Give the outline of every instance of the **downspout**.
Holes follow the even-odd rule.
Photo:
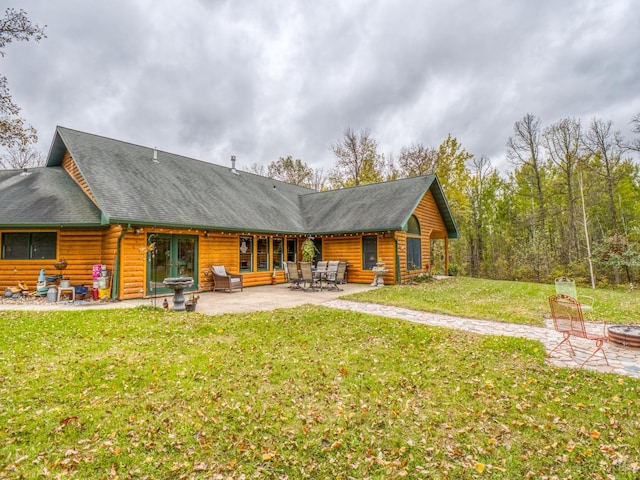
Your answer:
[[[395,272],[395,283],[397,284],[401,284],[400,260],[399,255],[399,248],[397,238],[395,237],[395,233],[394,231],[392,237],[395,243],[395,261],[396,265]]]
[[[112,292],[112,299],[118,299],[116,291],[119,292],[120,263],[121,241],[125,234],[130,230],[131,226],[130,224],[127,224],[126,228],[121,232],[117,240],[116,253],[114,264],[114,270]]]

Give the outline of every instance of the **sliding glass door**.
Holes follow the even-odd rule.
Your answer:
[[[197,236],[187,235],[152,234],[147,237],[147,244],[149,248],[147,260],[147,280],[146,285],[147,295],[172,294],[172,290],[164,287],[163,280],[170,277],[193,277],[194,285],[187,290],[197,290],[197,274],[198,270],[197,261]]]

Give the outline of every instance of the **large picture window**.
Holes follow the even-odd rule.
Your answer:
[[[288,262],[296,262],[297,260],[297,239],[295,238],[287,238],[286,243],[287,247],[287,251],[286,256]]]
[[[20,233],[6,233],[2,234],[2,259],[57,259],[57,234],[54,232],[22,232]]]
[[[421,236],[421,232],[419,222],[416,216],[412,215],[409,220],[407,228],[407,270],[418,270],[422,269],[422,259]]]
[[[240,239],[240,272],[253,272],[253,237],[249,237],[242,236]]]
[[[257,251],[258,271],[266,271],[270,270],[269,263],[269,239],[266,237],[259,237],[257,240]]]
[[[284,253],[284,239],[280,237],[274,237],[272,241],[273,243],[273,269],[283,269]]]
[[[377,262],[377,236],[373,235],[373,236],[362,236],[363,260],[363,270],[372,270]]]

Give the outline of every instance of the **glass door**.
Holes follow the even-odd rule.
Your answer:
[[[186,290],[197,290],[197,236],[156,234],[149,234],[147,241],[148,248],[147,269],[147,295],[172,294],[173,290],[165,287],[163,283],[164,278],[185,276],[194,278],[194,285]]]

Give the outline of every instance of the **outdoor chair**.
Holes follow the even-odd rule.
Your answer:
[[[283,268],[285,281],[286,283],[290,283],[291,282],[291,278],[289,272],[289,270],[287,262],[284,262],[283,264]]]
[[[300,278],[303,290],[311,289],[311,290],[315,291],[318,286],[322,288],[319,278],[315,276],[310,262],[300,262]]]
[[[297,263],[295,262],[284,262],[285,274],[288,280],[291,284],[288,288],[297,289],[301,289],[301,280]]]
[[[211,268],[214,284],[213,291],[220,290],[228,291],[228,293],[232,293],[233,290],[243,290],[243,280],[241,274],[232,274],[228,272],[224,266],[212,266]]]
[[[338,285],[344,283],[344,279],[346,270],[346,262],[338,262],[336,270],[328,270],[326,282],[327,282],[328,289],[343,291]]]
[[[592,317],[593,307],[595,300],[593,297],[582,295],[578,297],[575,281],[571,278],[563,276],[555,279],[555,289],[557,295],[566,295],[573,298],[581,304],[581,308],[584,314],[585,314],[590,318]]]
[[[568,295],[559,294],[549,297],[549,302],[555,330],[563,335],[563,338],[555,348],[549,352],[548,356],[550,356],[560,348],[565,342],[569,345],[571,357],[575,357],[574,347],[571,343],[570,338],[574,337],[595,342],[596,349],[580,364],[580,368],[588,362],[599,352],[601,352],[606,364],[610,365],[603,349],[604,342],[608,340],[605,322],[597,323],[584,321],[581,304]],[[600,334],[600,326],[602,329]]]
[[[319,261],[317,262],[316,271],[321,272],[323,272],[327,270],[328,261]]]

